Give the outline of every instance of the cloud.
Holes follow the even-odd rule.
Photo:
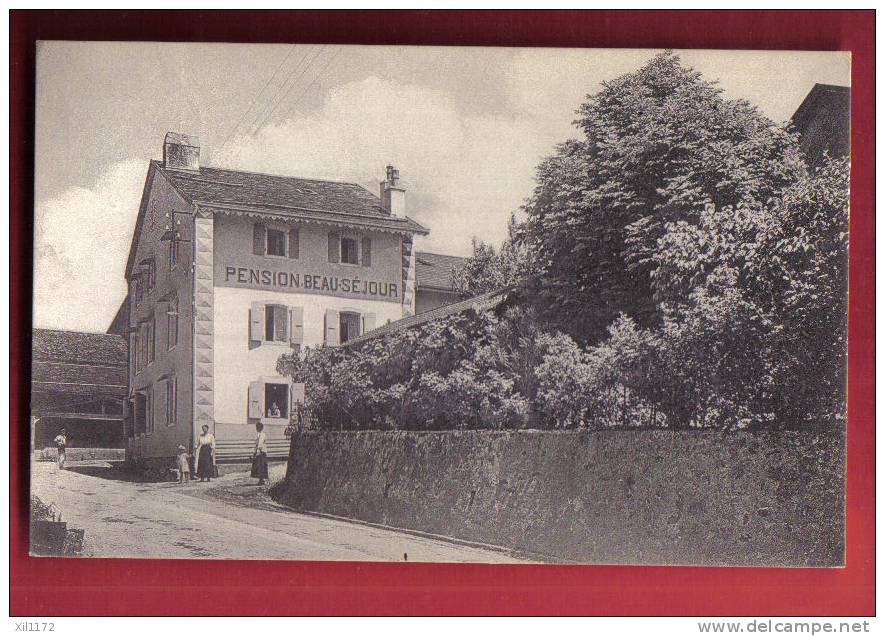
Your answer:
[[[539,121],[541,115],[528,109],[518,114],[497,108],[493,113],[463,115],[448,93],[414,85],[371,77],[331,89],[319,110],[295,113],[280,123],[266,126],[250,137],[240,136],[224,149],[208,149],[213,166],[357,182],[375,193],[388,162],[399,167],[406,193],[407,214],[431,229],[431,236],[418,242],[421,249],[460,255],[469,255],[472,236],[497,243],[506,236],[507,219],[531,192],[535,167],[557,140]],[[147,168],[146,159],[116,162],[92,186],[72,188],[36,207],[35,297],[35,326],[95,331],[105,331],[125,295],[124,269]]]
[[[431,235],[420,243],[422,248],[448,253],[469,254],[472,236],[497,242],[505,237],[507,219],[530,193],[535,166],[557,141],[538,123],[536,113],[512,114],[500,111],[484,115],[462,115],[448,93],[373,77],[331,89],[319,110],[307,113],[298,112],[281,123],[264,127],[253,137],[240,136],[221,152],[213,153],[219,165],[282,174],[355,181],[376,192],[386,163],[398,166],[407,192],[407,214],[431,229]]]
[[[34,293],[34,327],[102,332],[107,328],[126,293],[124,270],[148,164],[144,161],[130,160],[114,164],[90,187],[71,188],[60,195],[37,205],[35,212]]]

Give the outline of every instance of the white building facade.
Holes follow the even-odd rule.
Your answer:
[[[386,323],[415,313],[416,301],[414,238],[429,231],[405,215],[405,196],[395,169],[389,167],[378,197],[357,184],[312,180],[219,169],[199,165],[199,143],[191,137],[170,132],[165,138],[163,162],[151,161],[127,266],[130,293],[126,304],[130,351],[128,457],[144,464],[162,464],[174,456],[179,443],[192,450],[202,425],[207,424],[216,436],[218,461],[248,458],[258,421],[266,426],[270,456],[283,456],[289,451],[285,431],[292,417],[296,396],[290,380],[275,369],[280,356],[310,346],[335,346]]]

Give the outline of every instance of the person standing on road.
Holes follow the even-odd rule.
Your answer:
[[[62,429],[58,435],[54,439],[54,443],[56,444],[57,452],[57,464],[59,469],[64,469],[66,460],[66,456],[67,434],[65,429]]]
[[[187,455],[186,448],[182,445],[178,445],[178,451],[179,453],[176,460],[177,466],[179,473],[179,483],[187,483],[190,479],[190,471],[188,453]]]
[[[259,421],[256,425],[257,436],[255,442],[252,458],[251,477],[259,479],[258,485],[264,485],[268,477],[267,448],[267,443],[266,434],[263,429],[264,425]]]
[[[197,459],[197,474],[201,482],[206,481],[210,481],[215,474],[215,438],[209,431],[209,425],[205,424],[202,427],[202,433],[199,437],[196,453]]]

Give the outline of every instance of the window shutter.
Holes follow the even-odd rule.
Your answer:
[[[265,330],[266,326],[265,321],[265,306],[260,303],[252,303],[250,314],[250,340],[260,342],[264,340]]]
[[[289,321],[288,308],[280,305],[273,305],[274,319],[274,337],[275,341],[285,342],[285,341],[289,340],[288,332],[289,334]]]
[[[295,259],[299,259],[299,230],[295,228],[291,228],[289,231],[289,250],[288,252],[289,258]]]
[[[325,344],[331,346],[340,344],[339,335],[339,312],[328,308],[325,315]]]
[[[262,418],[264,413],[264,384],[259,381],[254,381],[249,383],[248,396],[248,418],[258,419]]]
[[[330,232],[328,236],[328,261],[331,263],[340,263],[340,235],[335,232]]]
[[[257,255],[265,255],[266,239],[266,229],[264,225],[260,223],[255,223],[253,229],[253,252]]]
[[[363,334],[375,329],[376,323],[376,313],[366,313],[362,315],[363,321]]]
[[[371,239],[365,236],[362,240],[362,265],[365,267],[371,267]]]
[[[303,339],[304,335],[303,330],[303,307],[290,307],[290,343],[295,344],[303,344]]]

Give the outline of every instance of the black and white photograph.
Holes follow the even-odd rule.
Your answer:
[[[30,555],[176,559],[745,566],[842,568],[846,561],[846,403],[851,56],[848,52],[265,44],[42,40],[36,47],[34,246],[30,426]]]

